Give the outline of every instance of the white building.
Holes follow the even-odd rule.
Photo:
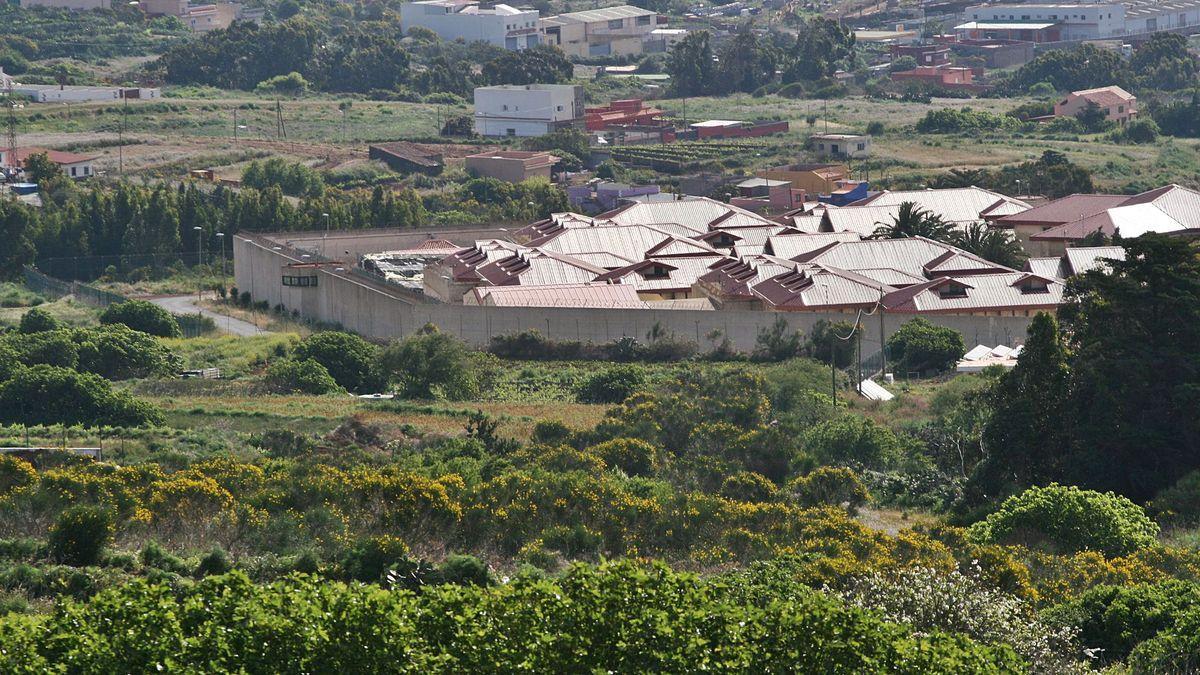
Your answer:
[[[46,154],[49,160],[58,165],[69,178],[86,178],[94,175],[93,163],[97,157],[35,147],[24,147],[15,149],[15,157],[6,149],[0,150],[0,167],[10,168],[23,167],[26,160],[31,156],[38,154]]]
[[[870,154],[871,137],[864,135],[828,133],[830,134],[814,134],[809,137],[812,148],[820,158],[868,158]]]
[[[644,52],[647,42],[662,42],[667,36],[653,37],[652,33],[667,26],[658,23],[657,14],[652,10],[626,5],[566,13],[543,19],[541,25],[547,44],[558,46],[568,56],[582,57],[638,55]]]
[[[20,4],[21,8],[42,7],[61,9],[65,9],[73,11],[86,11],[111,8],[111,0],[20,0]]]
[[[1143,34],[1200,25],[1200,0],[1182,0],[1167,2],[1151,0],[1137,0],[1123,3],[1105,2],[1049,4],[999,4],[968,7],[963,15],[966,22],[955,29],[968,37],[985,38],[992,37],[1044,42],[1090,40]]]
[[[482,41],[511,50],[520,50],[536,46],[541,43],[538,10],[518,9],[505,4],[485,4],[477,2],[460,0],[424,0],[420,2],[407,3],[401,6],[401,22],[405,31],[418,26],[429,29],[445,40]]]
[[[541,136],[560,128],[575,126],[581,123],[585,108],[582,86],[574,85],[508,85],[481,87],[474,89],[475,131],[484,136]]]
[[[123,98],[136,99],[157,99],[161,93],[158,88],[136,88],[80,86],[13,84],[13,94],[30,100],[37,103],[79,103],[109,101],[118,101]]]

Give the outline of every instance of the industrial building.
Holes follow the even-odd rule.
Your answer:
[[[566,13],[542,19],[541,26],[546,44],[557,46],[569,57],[625,56],[642,54],[646,49],[646,43],[663,39],[653,35],[655,30],[666,27],[659,24],[656,12],[638,7],[624,5],[620,6]],[[681,36],[675,35],[671,39],[676,42]]]
[[[1140,0],[1129,2],[994,4],[968,7],[963,13],[964,23],[955,27],[956,34],[963,38],[978,40],[1001,39],[1040,43],[1091,40],[1143,35],[1161,31],[1186,29],[1200,24],[1200,0],[1159,1]]]
[[[481,41],[510,50],[520,50],[534,47],[541,43],[539,19],[539,11],[532,9],[518,9],[506,4],[486,3],[458,0],[424,0],[402,4],[400,10],[402,26],[406,32],[415,27],[422,27],[432,31],[445,40],[451,41],[460,39],[469,42]]]
[[[582,126],[585,112],[583,87],[576,85],[559,85],[531,84],[527,85],[504,85],[477,87],[474,91],[474,122],[476,132],[484,136],[515,137],[542,136],[560,128]]]

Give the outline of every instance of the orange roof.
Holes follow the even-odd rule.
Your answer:
[[[72,153],[37,147],[16,148],[15,153],[16,164],[22,165],[31,156],[38,154],[46,154],[50,161],[60,165],[66,165],[94,161],[98,156],[83,155]]]
[[[1118,86],[1106,86],[1108,87],[1097,88],[1072,92],[1073,96],[1081,97],[1090,102],[1093,102],[1102,107],[1127,103],[1131,101],[1135,101],[1136,97]]]

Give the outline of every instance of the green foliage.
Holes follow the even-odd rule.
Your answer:
[[[814,81],[830,78],[838,68],[854,60],[856,52],[856,43],[854,33],[839,21],[818,16],[809,18],[798,30],[796,40],[790,52],[791,63],[783,72],[783,82]]]
[[[861,338],[861,331],[849,339],[841,339],[854,333],[855,325],[847,321],[832,322],[822,319],[813,325],[806,346],[806,350],[811,358],[829,363],[832,357],[834,365],[839,368],[845,368],[854,362],[856,342]]]
[[[98,506],[81,504],[67,508],[59,516],[49,533],[48,545],[53,557],[69,565],[79,566],[94,565],[99,561],[105,549],[112,540],[114,533],[113,515],[106,509]]]
[[[352,392],[363,393],[373,393],[379,391],[383,385],[378,372],[379,349],[355,334],[333,331],[328,331],[314,334],[304,339],[293,349],[292,358],[296,360],[310,359],[324,366],[337,385]]]
[[[840,506],[845,503],[852,512],[870,501],[870,493],[859,478],[858,474],[851,469],[843,467],[821,467],[796,478],[788,484],[787,491],[790,498],[798,504],[808,507],[816,507],[826,505]]]
[[[918,317],[910,320],[887,339],[886,346],[890,359],[901,370],[921,372],[941,372],[952,369],[965,352],[962,335],[953,329],[933,325],[924,319]]]
[[[242,182],[245,186],[262,190],[277,186],[284,194],[299,197],[321,197],[325,189],[324,181],[318,172],[306,165],[298,162],[290,162],[282,158],[270,158],[263,162],[253,161],[243,170]]]
[[[451,554],[438,566],[437,574],[442,582],[466,586],[487,586],[491,584],[491,576],[486,564],[481,560],[474,556],[458,554]]]
[[[1015,269],[1022,269],[1028,256],[1009,230],[992,228],[984,223],[970,223],[965,227],[952,233],[949,239],[954,246],[992,262]]]
[[[1147,144],[1156,142],[1160,133],[1160,129],[1157,123],[1152,119],[1136,119],[1131,121],[1122,128],[1117,136],[1118,140],[1136,144]]]
[[[380,358],[382,369],[391,379],[399,384],[403,395],[409,398],[430,399],[441,397],[451,400],[464,400],[474,396],[479,386],[466,345],[456,337],[441,332],[431,325],[416,334],[390,344],[383,351]]]
[[[254,88],[257,93],[264,94],[280,94],[290,96],[298,96],[304,93],[309,89],[310,85],[300,73],[294,71],[283,75],[278,75],[259,82]]]
[[[488,84],[499,85],[557,84],[569,81],[573,75],[573,67],[571,63],[557,46],[547,45],[539,45],[532,48],[521,50],[506,50],[500,55],[482,65],[482,75]]]
[[[62,169],[55,163],[51,161],[46,153],[42,152],[31,155],[23,161],[21,166],[26,181],[37,184],[44,187],[53,180],[62,176]]]
[[[180,368],[180,359],[160,341],[147,333],[131,329],[119,323],[91,330],[81,329],[70,331],[78,346],[78,370],[99,375],[112,380],[174,375]]]
[[[96,375],[79,373],[68,369],[43,365],[38,365],[17,371],[10,380],[0,386],[0,421],[11,424],[26,424],[139,427],[162,424],[162,414],[154,406],[136,399],[127,392],[114,390],[109,382]]]
[[[54,317],[44,310],[37,308],[31,309],[22,316],[18,327],[18,331],[25,334],[36,333],[56,330],[60,328],[60,324]]]
[[[728,499],[746,502],[767,502],[774,498],[778,490],[775,484],[763,475],[754,472],[742,471],[729,476],[721,483],[720,494]]]
[[[1175,483],[1159,492],[1148,506],[1159,522],[1185,526],[1193,526],[1200,525],[1200,469],[1184,475]]]
[[[138,559],[142,566],[176,575],[186,575],[189,571],[187,565],[178,557],[174,555],[155,540],[149,540],[138,553]]]
[[[642,387],[646,381],[644,369],[634,365],[624,365],[610,368],[596,373],[584,381],[579,388],[577,398],[581,403],[620,403]]]
[[[601,458],[607,465],[619,468],[627,474],[633,476],[641,476],[653,474],[661,462],[660,451],[652,444],[644,440],[633,438],[618,438],[589,447],[588,451]]]
[[[290,393],[295,392],[318,395],[340,392],[341,388],[323,365],[312,359],[280,359],[272,363],[267,369],[265,381],[272,390],[278,393]]]
[[[784,317],[778,316],[770,327],[759,327],[754,354],[757,359],[769,361],[780,361],[792,358],[798,355],[803,344],[803,334],[798,330],[792,331],[788,322]]]
[[[971,538],[979,542],[998,543],[1019,543],[1046,547],[1062,551],[1097,551],[1111,556],[1124,555],[1155,544],[1160,530],[1141,508],[1126,498],[1110,493],[1101,493],[1052,483],[1044,487],[1034,487],[1004,501],[999,510],[969,528]]]
[[[1194,92],[1189,100],[1181,100],[1154,107],[1151,112],[1162,133],[1180,137],[1200,137],[1200,92]]]
[[[1115,491],[1141,502],[1200,466],[1200,416],[1195,415],[1198,405],[1200,356],[1191,347],[1200,337],[1200,265],[1191,246],[1177,239],[1152,234],[1124,241],[1126,260],[1111,262],[1111,272],[1097,269],[1067,282],[1067,301],[1059,313],[1071,358],[1071,380],[1063,418],[1067,421],[1072,447],[1061,479],[1085,487]],[[1175,365],[1168,370],[1160,366],[1167,362]]]
[[[714,78],[713,54],[710,42],[711,37],[709,31],[691,31],[681,40],[672,47],[668,55],[666,68],[671,77],[672,92],[681,97],[704,95],[712,85]]]
[[[952,238],[953,228],[952,224],[944,222],[940,215],[920,207],[914,202],[903,202],[900,206],[895,215],[891,216],[891,223],[880,223],[870,238],[883,239],[894,239],[914,237],[922,237],[938,241],[948,241]]]
[[[1142,643],[1160,634],[1172,631],[1188,611],[1200,605],[1200,589],[1193,583],[1170,581],[1156,584],[1139,584],[1125,587],[1108,585],[1098,586],[1087,590],[1074,599],[1047,609],[1042,616],[1049,622],[1067,626],[1079,626],[1079,642],[1091,648],[1101,650],[1097,652],[1101,664],[1121,663]]]
[[[969,106],[960,109],[948,108],[928,111],[924,117],[917,123],[916,130],[922,133],[988,133],[1014,130],[1020,123],[1012,117],[982,111],[972,110]]]
[[[176,320],[168,311],[150,302],[141,300],[130,300],[108,306],[100,317],[101,324],[122,324],[134,330],[160,337],[181,337],[182,333]]]
[[[884,469],[894,466],[902,458],[904,445],[894,433],[866,418],[847,415],[817,424],[804,435],[803,448],[823,464],[847,465],[875,469]]]
[[[820,594],[796,592],[768,605],[754,606],[736,599],[721,584],[655,567],[643,569],[626,562],[594,568],[573,567],[558,581],[522,577],[502,586],[445,586],[418,594],[300,579],[257,588],[240,574],[211,578],[177,591],[139,581],[102,593],[88,603],[63,606],[31,639],[18,641],[19,653],[5,657],[21,669],[61,660],[69,653],[75,666],[85,672],[140,672],[170,662],[183,669],[259,672],[349,672],[468,672],[493,671],[586,672],[599,667],[628,672],[665,672],[694,668],[736,670],[850,672],[881,670],[897,673],[960,672],[1016,672],[1022,664],[1010,649],[980,646],[966,638],[937,632],[921,635]],[[482,625],[471,616],[488,616]]]
[[[225,574],[233,570],[233,566],[226,552],[220,548],[215,548],[202,557],[197,566],[194,575],[198,578],[215,575]]]

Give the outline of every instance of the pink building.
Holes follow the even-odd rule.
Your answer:
[[[1099,88],[1072,92],[1054,106],[1054,116],[1076,116],[1093,103],[1106,112],[1106,119],[1122,125],[1137,117],[1137,98],[1117,85]]]

